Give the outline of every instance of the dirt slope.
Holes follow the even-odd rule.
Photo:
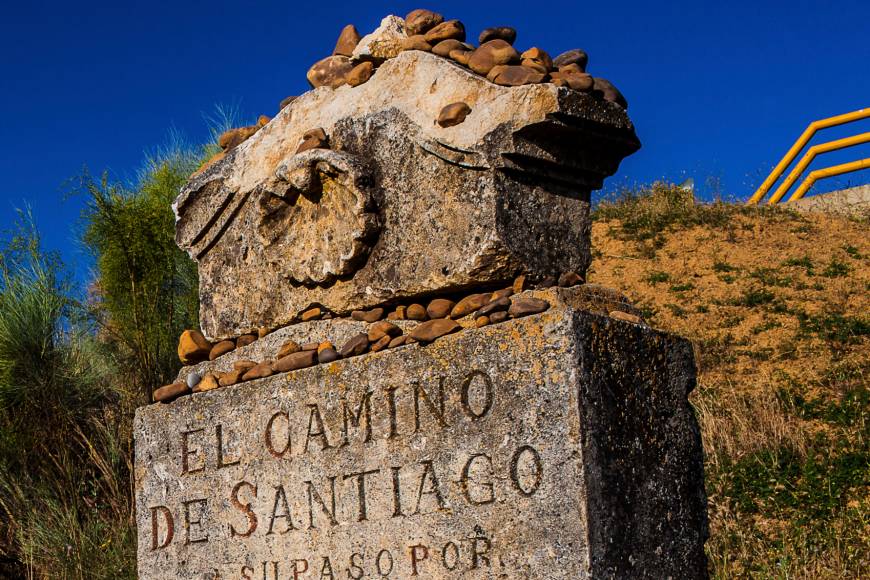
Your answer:
[[[741,206],[698,206],[676,189],[656,185],[651,191],[600,208],[593,227],[595,258],[588,280],[620,289],[644,309],[649,324],[684,336],[694,341],[700,372],[699,387],[693,396],[704,436],[712,537],[707,547],[715,577],[861,577],[870,574],[870,261],[870,223],[821,214],[802,215],[779,211],[748,211]]]

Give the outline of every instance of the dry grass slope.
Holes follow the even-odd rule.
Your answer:
[[[699,386],[693,396],[704,439],[711,531],[708,552],[713,577],[816,578],[857,578],[870,576],[870,281],[870,223],[866,216],[852,219],[722,204],[696,205],[684,191],[660,183],[645,192],[625,194],[620,200],[601,204],[595,214],[592,246],[597,250],[589,280],[621,289],[642,307],[652,325],[690,338],[695,344],[700,373]]]

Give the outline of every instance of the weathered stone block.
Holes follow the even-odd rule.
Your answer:
[[[639,144],[631,122],[622,107],[553,84],[499,87],[446,59],[417,51],[404,53],[380,66],[369,81],[357,87],[317,88],[294,100],[260,131],[190,181],[176,201],[178,243],[199,263],[202,331],[213,340],[237,336],[263,326],[279,328],[313,305],[339,313],[418,296],[508,282],[520,271],[543,277],[585,271],[589,263],[589,196]],[[461,123],[443,128],[436,122],[445,105],[463,101],[472,110]],[[329,146],[297,153],[304,134],[316,128],[325,131]]]
[[[706,525],[699,431],[687,397],[696,380],[690,343],[650,329],[572,308],[577,293],[556,291],[562,302],[543,314],[447,336],[426,347],[412,345],[301,370],[140,409],[136,417],[136,494],[139,574],[142,579],[283,578],[704,578]]]

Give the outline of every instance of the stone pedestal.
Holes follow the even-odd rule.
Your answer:
[[[428,346],[411,345],[296,371],[140,409],[136,417],[136,495],[140,579],[414,578],[706,578],[703,543],[707,535],[699,429],[686,396],[696,383],[692,349],[685,340],[579,309],[577,292],[549,291],[555,306],[542,314],[447,336]]]

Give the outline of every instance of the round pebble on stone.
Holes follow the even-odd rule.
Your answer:
[[[183,395],[188,394],[191,390],[186,383],[180,382],[164,386],[157,389],[153,392],[153,401],[158,402],[167,403]]]
[[[241,336],[236,340],[236,347],[239,348],[246,346],[253,343],[258,339],[257,335],[253,334],[245,334]]]
[[[478,316],[488,316],[494,312],[503,311],[507,311],[511,305],[511,301],[509,297],[503,297],[490,302],[478,310],[476,314]]]
[[[438,298],[431,301],[427,307],[427,314],[432,319],[445,318],[449,317],[450,313],[455,305],[455,303],[448,299]]]
[[[610,317],[619,320],[635,324],[643,324],[642,318],[636,315],[631,314],[620,311],[611,311],[609,314]]]
[[[491,294],[487,293],[480,294],[475,294],[465,297],[456,304],[451,311],[450,318],[455,319],[461,318],[478,310],[489,302]]]
[[[332,342],[328,341],[324,341],[318,344],[317,351],[318,353],[324,350],[329,349],[335,349],[335,348]]]
[[[244,374],[248,369],[236,369],[231,371],[224,374],[218,381],[221,387],[225,387],[234,385],[241,381]]]
[[[293,95],[294,96],[289,96],[284,98],[279,104],[279,111],[282,110],[298,98],[297,96]]]
[[[554,69],[553,60],[547,52],[537,47],[530,48],[532,49],[527,50],[520,55],[524,65],[528,62],[540,66],[543,72],[548,72]]]
[[[383,336],[378,340],[372,344],[371,343],[370,350],[372,352],[378,352],[388,347],[393,337],[387,336]]]
[[[596,77],[593,80],[593,91],[597,93],[600,92],[606,101],[615,103],[627,111],[628,105],[627,101],[620,91],[608,80]]]
[[[423,35],[415,35],[402,40],[401,45],[403,51],[417,50],[427,52],[431,52],[433,47],[428,43]]]
[[[397,306],[395,310],[387,315],[387,320],[402,320],[406,319],[406,306]]]
[[[320,342],[314,341],[310,341],[312,342],[308,342],[301,345],[301,350],[306,351],[315,351],[319,348]]]
[[[331,348],[326,349],[322,350],[317,353],[319,363],[328,363],[333,362],[339,359],[340,357],[339,353],[335,349]]]
[[[475,49],[469,60],[468,65],[473,71],[481,75],[487,75],[496,65],[503,65],[520,61],[520,54],[508,43],[500,39],[496,39],[485,43]]]
[[[402,329],[387,321],[380,321],[373,324],[368,328],[367,336],[369,341],[373,343],[378,341],[383,337],[388,336],[391,338],[402,334]]]
[[[348,56],[334,55],[321,60],[314,64],[309,70],[307,74],[307,78],[312,88],[316,88],[324,86],[328,86],[334,89],[346,84],[346,75],[352,70],[354,65]]]
[[[509,317],[509,313],[505,311],[493,312],[489,317],[491,323],[494,324],[506,321]]]
[[[561,54],[554,59],[553,60],[553,65],[558,68],[570,64],[578,64],[583,71],[585,71],[588,64],[588,56],[586,52],[580,49],[572,49]]]
[[[493,82],[501,86],[518,86],[542,83],[546,77],[546,75],[537,70],[528,67],[520,66],[506,66],[494,77]]]
[[[389,344],[387,348],[395,348],[399,346],[405,345],[407,342],[407,335],[402,335],[392,339]]]
[[[443,108],[440,113],[437,120],[438,125],[444,128],[446,128],[458,125],[464,122],[468,114],[471,114],[471,109],[465,102],[457,102],[448,105]]]
[[[366,61],[354,67],[347,75],[347,84],[352,87],[356,87],[368,81],[374,73],[374,64],[370,61]]]
[[[267,362],[262,362],[253,367],[245,372],[242,377],[242,380],[246,381],[269,377],[273,374],[272,365]]]
[[[180,337],[178,347],[178,356],[182,363],[187,364],[191,364],[203,361],[207,359],[213,345],[197,330],[185,330]]]
[[[233,362],[233,370],[240,370],[244,371],[254,367],[257,363],[255,361],[247,360],[238,360]]]
[[[470,50],[469,45],[455,39],[448,39],[438,43],[438,44],[432,47],[432,53],[444,57],[449,57],[449,53],[454,50],[460,49],[465,50]]]
[[[207,373],[203,378],[196,386],[192,388],[192,392],[203,392],[216,389],[220,387],[217,377],[211,373]]]
[[[511,317],[516,318],[537,314],[546,311],[549,307],[549,303],[543,300],[531,297],[514,298],[508,312]]]
[[[354,320],[371,323],[380,320],[384,317],[384,309],[379,307],[368,311],[356,310],[351,313],[352,320]]]
[[[508,297],[513,296],[514,292],[513,288],[507,288],[495,291],[491,296],[491,300],[494,301],[504,297]]]
[[[299,352],[289,355],[280,359],[272,365],[272,369],[276,372],[286,372],[312,366],[317,362],[317,350],[304,350]]]
[[[408,335],[412,338],[420,342],[431,342],[443,336],[457,331],[463,327],[451,319],[436,319],[421,323]]]
[[[489,324],[490,320],[488,316],[479,316],[479,317],[475,319],[475,327],[480,328]]]
[[[416,303],[409,306],[406,311],[406,319],[411,320],[423,321],[427,319],[428,315],[425,308],[421,305]]]
[[[369,341],[366,333],[361,333],[356,335],[347,341],[342,347],[338,353],[343,357],[357,356],[365,353],[369,347]]]
[[[465,43],[466,37],[466,32],[463,23],[458,20],[450,20],[437,25],[425,33],[425,38],[430,44],[434,45],[444,40],[451,39],[455,39]]]
[[[235,342],[231,340],[224,340],[214,345],[209,354],[209,360],[213,361],[214,360],[222,355],[232,351],[236,348]]]
[[[202,379],[201,375],[196,372],[192,372],[187,375],[186,379],[186,383],[190,389],[193,389]]]
[[[333,52],[333,55],[340,55],[348,57],[353,56],[353,52],[361,39],[361,36],[354,25],[347,25],[342,29]]]
[[[425,9],[416,9],[409,13],[405,18],[405,29],[408,36],[420,35],[426,33],[434,27],[442,23],[444,19],[442,15]]]
[[[279,359],[299,351],[301,350],[301,346],[297,342],[293,340],[287,340],[282,344],[277,353],[277,358]]]
[[[518,294],[530,288],[529,281],[525,275],[520,275],[513,281],[512,289],[515,294]]]
[[[313,320],[319,319],[322,315],[322,310],[318,307],[314,307],[303,312],[300,316],[301,322],[307,322]]]
[[[491,40],[500,39],[512,45],[516,40],[517,32],[513,27],[501,26],[503,27],[493,27],[485,29],[479,36],[479,43],[483,44]]]
[[[454,50],[449,53],[449,57],[456,62],[464,66],[468,66],[469,60],[474,51],[468,50]]]
[[[551,276],[546,276],[538,283],[537,287],[544,289],[550,288],[556,285],[557,281],[555,277]]]

